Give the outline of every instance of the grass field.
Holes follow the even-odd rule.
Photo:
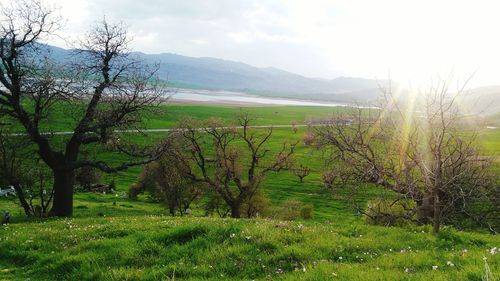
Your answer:
[[[0,228],[0,280],[117,280],[312,280],[486,280],[488,265],[495,278],[500,278],[500,255],[492,248],[500,246],[500,237],[484,233],[460,231],[447,227],[437,236],[432,236],[428,226],[382,227],[367,225],[344,198],[342,189],[333,194],[323,188],[319,177],[325,165],[321,152],[299,143],[295,159],[313,170],[302,184],[297,177],[287,172],[270,175],[263,184],[263,191],[271,198],[273,207],[277,208],[284,200],[292,198],[314,206],[314,218],[307,221],[284,222],[277,219],[223,219],[212,217],[202,217],[202,210],[195,209],[191,217],[175,218],[166,216],[166,210],[142,195],[137,202],[125,197],[126,188],[136,180],[140,169],[136,168],[105,177],[105,181],[115,180],[118,188],[117,194],[78,193],[75,197],[75,217],[70,219],[26,220],[14,200],[0,199],[0,210],[9,210],[13,215],[13,223]],[[172,128],[181,117],[188,116],[204,120],[214,116],[229,121],[242,110],[254,115],[258,125],[285,125],[345,110],[344,108],[306,107],[249,107],[244,109],[216,106],[169,105],[164,107],[161,114],[151,115],[144,123],[145,128]],[[480,129],[481,148],[485,155],[500,157],[500,129]],[[306,128],[300,128],[296,134],[289,128],[275,129],[269,147],[276,150],[284,139],[293,142],[301,138]],[[46,128],[55,131],[67,131],[73,120],[60,111]],[[359,201],[364,202],[378,193],[377,189],[367,186]],[[123,160],[113,154],[99,154],[110,161],[119,162]],[[162,138],[166,133],[154,133],[144,142]],[[145,138],[140,135],[129,134],[128,138]]]

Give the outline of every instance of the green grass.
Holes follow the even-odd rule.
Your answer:
[[[500,269],[499,255],[493,255],[488,252],[500,242],[498,237],[483,234],[460,232],[445,228],[437,238],[429,233],[429,227],[390,228],[370,226],[359,223],[345,223],[341,219],[327,224],[319,223],[283,222],[259,219],[246,220],[192,217],[186,218],[177,218],[155,215],[128,215],[123,216],[53,219],[39,222],[19,223],[0,228],[0,280],[24,280],[28,277],[34,280],[254,280],[274,279],[285,280],[481,280],[484,270],[484,255],[493,272],[498,273]],[[454,266],[446,265],[450,261]]]
[[[342,188],[333,194],[323,188],[320,177],[325,165],[321,152],[298,143],[295,160],[312,168],[311,174],[301,184],[296,176],[288,172],[269,175],[262,187],[276,209],[286,199],[295,199],[314,206],[314,217],[311,221],[282,222],[278,220],[204,218],[200,209],[195,209],[192,217],[174,218],[166,216],[167,211],[143,195],[136,201],[127,200],[124,193],[129,185],[136,181],[140,168],[133,168],[118,174],[105,176],[104,181],[116,180],[118,193],[105,195],[101,194],[81,193],[75,195],[74,219],[26,220],[14,200],[0,199],[0,211],[9,210],[13,215],[12,224],[0,228],[0,280],[82,280],[349,280],[481,280],[485,270],[484,255],[496,278],[500,278],[500,254],[493,255],[488,252],[492,247],[500,247],[500,237],[478,232],[462,232],[446,227],[438,237],[432,236],[428,226],[382,227],[366,225],[346,200]],[[326,115],[345,108],[299,107],[259,107],[237,108],[214,106],[167,105],[163,107],[164,114],[151,116],[143,122],[145,128],[162,128],[174,126],[181,117],[188,116],[204,120],[212,116],[231,121],[239,111],[247,111],[257,117],[255,124],[289,124],[293,121],[301,123],[310,118]],[[500,155],[500,129],[485,129],[480,132],[481,148],[484,154],[496,157]],[[284,139],[293,142],[301,138],[306,128],[300,128],[295,135],[290,128],[275,129],[268,147],[276,151]],[[53,130],[68,130],[72,122],[68,116],[56,111],[52,122],[46,126]],[[108,161],[118,163],[126,159],[121,156],[95,149],[89,151]],[[126,138],[147,142],[164,137],[166,133],[155,133],[146,138],[137,134],[128,134]],[[358,199],[362,204],[381,191],[368,185]],[[446,265],[449,260],[454,266]]]

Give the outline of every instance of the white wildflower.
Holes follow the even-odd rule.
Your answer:
[[[498,247],[494,247],[489,251],[491,255],[495,255],[496,253],[500,252],[500,249],[496,248]]]

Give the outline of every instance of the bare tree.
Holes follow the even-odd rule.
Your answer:
[[[213,120],[198,127],[195,122],[191,120],[183,121],[177,133],[181,140],[185,142],[185,149],[183,154],[177,157],[183,159],[185,167],[188,167],[190,178],[195,181],[206,183],[211,189],[217,192],[231,209],[231,217],[236,218],[241,217],[241,209],[243,204],[249,202],[260,188],[263,180],[271,172],[278,172],[289,167],[292,154],[294,153],[295,144],[283,143],[281,148],[275,155],[270,155],[270,151],[266,146],[272,135],[273,129],[264,131],[250,128],[251,118],[246,114],[242,114],[238,119],[238,127],[234,126],[228,127],[224,126],[222,122]]]
[[[460,215],[472,215],[471,208],[479,202],[486,202],[495,198],[491,194],[498,194],[498,188],[489,168],[491,164],[491,158],[480,155],[477,146],[474,126],[468,125],[466,117],[459,111],[456,101],[458,96],[463,95],[463,88],[454,94],[449,93],[447,82],[441,82],[426,93],[419,93],[419,97],[409,98],[405,104],[388,90],[384,94],[384,100],[379,108],[359,108],[351,114],[333,117],[324,127],[318,127],[316,131],[320,144],[332,148],[333,161],[342,162],[341,167],[349,170],[352,186],[358,186],[365,181],[395,192],[402,198],[410,198],[418,204],[411,211],[423,223],[433,223],[433,233],[439,232],[441,223],[454,223],[453,219]],[[486,216],[498,215],[498,206]],[[344,120],[351,120],[348,125]]]
[[[296,175],[299,179],[302,184],[303,183],[303,179],[310,174],[310,168],[301,164],[300,163],[299,167],[296,167],[292,169],[295,176]]]
[[[0,113],[19,122],[32,142],[36,145],[39,156],[50,168],[53,174],[54,199],[51,214],[55,216],[72,216],[73,199],[74,171],[79,168],[90,166],[106,172],[115,172],[132,166],[147,163],[157,158],[158,150],[141,148],[136,145],[125,145],[114,133],[115,129],[130,128],[139,122],[144,111],[152,108],[160,100],[162,93],[155,76],[155,68],[149,69],[131,57],[127,47],[129,42],[125,28],[120,24],[110,24],[105,20],[97,24],[82,41],[81,47],[74,57],[79,62],[72,65],[60,65],[52,61],[39,42],[56,31],[61,21],[54,14],[54,10],[46,8],[37,0],[20,0],[10,7],[2,9],[4,19],[1,26],[0,41],[0,82],[3,86],[0,90]],[[41,128],[50,128],[49,118],[55,110],[55,106],[72,108],[75,125],[69,138],[62,138],[43,132]],[[128,156],[141,158],[114,166],[99,159],[81,157],[80,151],[83,146],[102,144],[108,149],[122,153]]]

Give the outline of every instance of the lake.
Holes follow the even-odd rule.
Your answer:
[[[346,106],[350,105],[343,103],[337,103],[314,101],[301,100],[281,98],[274,98],[251,95],[239,92],[229,91],[202,90],[188,89],[177,89],[171,93],[169,93],[171,100],[176,101],[191,101],[196,102],[219,103],[240,103],[249,104],[272,105],[306,106],[323,106],[327,107]]]

